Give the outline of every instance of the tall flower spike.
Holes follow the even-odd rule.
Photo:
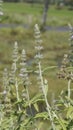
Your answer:
[[[37,77],[38,83],[40,87],[40,91],[42,91],[41,82],[42,71],[41,68],[41,59],[43,58],[43,54],[42,56],[41,51],[43,48],[41,44],[42,44],[41,36],[40,31],[38,25],[37,23],[34,28],[35,34],[35,47],[36,53],[35,57],[37,65],[36,66],[37,70],[34,72],[37,73],[38,76]]]
[[[70,40],[70,49],[71,47],[70,51],[69,58],[71,66],[73,66],[73,28],[71,24],[69,24],[70,32],[70,37],[69,42]]]
[[[14,63],[16,63],[17,62],[19,57],[18,56],[18,44],[16,40],[15,42],[13,52],[12,58]]]
[[[17,62],[19,58],[18,55],[18,43],[16,42],[15,41],[14,46],[12,57],[13,62],[12,65],[10,75],[10,81],[11,83],[15,83],[15,78],[17,70]]]
[[[5,112],[8,113],[10,113],[11,109],[10,95],[9,81],[8,72],[6,68],[5,67],[3,75],[3,79],[4,91],[3,90],[4,103]]]
[[[3,0],[0,0],[0,16],[3,16],[3,10],[2,3],[3,5]]]
[[[19,58],[18,55],[18,45],[17,41],[15,41],[13,51],[12,58],[13,62],[11,68],[10,76],[10,80],[8,80],[12,83],[16,82],[15,81],[15,77],[17,69],[17,62]]]
[[[39,60],[43,58],[43,55],[41,53],[42,48],[43,50],[43,46],[40,44],[42,43],[40,31],[37,23],[34,28],[35,34],[35,41],[36,45],[35,46],[36,54],[35,58]]]
[[[63,57],[62,63],[60,69],[58,73],[58,78],[62,78],[66,79],[68,74],[67,68],[68,62],[69,64],[68,55],[66,54],[64,54],[64,59]]]
[[[3,74],[3,84],[4,90],[5,92],[8,88],[8,72],[7,68],[5,68]]]
[[[26,54],[24,48],[22,51],[21,57],[21,61],[20,66],[21,64],[20,75],[21,79],[23,83],[23,85],[26,85],[24,86],[29,85],[29,81],[27,68],[26,59]]]
[[[9,81],[11,84],[15,84],[15,80],[16,70],[16,63],[13,63],[11,67],[11,70],[9,74]]]
[[[16,96],[18,102],[20,100],[19,95],[19,88],[18,90],[19,84],[17,74],[17,62],[19,58],[18,53],[18,45],[17,40],[14,45],[13,54],[12,56],[13,62],[11,69],[10,75],[10,79],[9,80],[11,84],[14,84],[16,91]],[[18,110],[21,111],[20,104],[18,104]]]
[[[69,55],[65,54],[63,59],[61,67],[59,72],[58,73],[58,78],[62,78],[66,80],[68,80],[68,97],[70,100],[71,91],[70,93],[71,90],[70,89],[71,81],[73,81],[73,72],[69,71],[68,72],[67,66],[69,62],[68,56]],[[70,106],[70,103],[69,104]]]
[[[55,130],[54,124],[53,121],[52,114],[50,108],[50,106],[47,99],[47,90],[48,90],[47,86],[48,88],[47,83],[45,79],[45,82],[44,82],[42,74],[41,61],[41,60],[43,57],[41,53],[41,51],[43,48],[41,45],[42,41],[40,36],[41,36],[39,28],[37,24],[36,24],[34,29],[35,33],[35,37],[36,41],[35,39],[36,43],[36,47],[35,45],[36,53],[37,53],[35,57],[37,62],[37,66],[38,70],[36,72],[38,76],[38,78],[37,76],[39,83],[38,81],[40,89],[42,92],[45,100],[46,106],[46,108],[48,112],[48,114],[52,123],[53,130]]]
[[[23,91],[22,92],[22,96],[28,100],[29,102],[29,96],[28,87],[30,83],[28,75],[27,67],[26,60],[26,54],[24,48],[22,51],[21,57],[21,61],[20,66],[21,64],[20,74],[19,74],[21,78],[21,81],[24,87]]]

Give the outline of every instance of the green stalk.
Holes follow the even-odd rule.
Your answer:
[[[17,100],[19,103],[20,98],[19,97],[18,86],[17,77],[16,79],[15,85],[16,89],[16,94]],[[18,108],[20,112],[21,110],[20,105],[18,105]]]
[[[68,99],[70,99],[71,93],[70,87],[71,83],[71,79],[69,79],[68,84]],[[69,105],[70,107],[70,102]]]

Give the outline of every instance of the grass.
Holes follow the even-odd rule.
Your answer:
[[[9,10],[11,13],[27,13],[38,14],[39,12],[39,10],[40,12],[43,6],[42,5],[34,4],[34,6],[30,5],[32,4],[19,3],[4,3],[3,5],[3,9],[4,7],[5,9],[9,14]],[[16,7],[17,7],[17,8],[16,9]],[[19,8],[20,8],[20,9],[19,10]],[[33,13],[33,11],[34,11],[34,12]]]
[[[9,51],[11,52],[13,44],[14,44],[14,41],[18,41],[19,47],[21,52],[21,48],[24,47],[26,49],[28,56],[28,57],[32,58],[34,54],[35,53],[33,47],[34,49],[34,42],[33,31],[30,30],[32,29],[28,29],[28,30],[21,27],[17,27],[19,28],[11,29],[1,29],[0,34],[0,48],[3,48],[1,49],[0,50],[1,54],[3,51],[4,55],[6,53],[8,57],[8,53],[9,53],[7,49],[11,50]],[[68,42],[68,32],[62,32],[64,33],[60,32],[61,33],[55,32],[46,32],[42,34],[43,44],[44,48],[43,52],[45,60],[45,63],[47,63],[47,62],[51,64],[49,65],[56,65],[57,60],[58,58],[62,58],[63,54],[66,53],[67,53],[69,45]],[[52,64],[51,62],[53,59],[54,63]]]
[[[27,24],[34,25],[35,22],[37,22],[41,24],[43,12],[43,6],[42,4],[38,5],[40,4],[35,4],[32,6],[31,4],[19,3],[4,3],[3,6],[5,16],[4,17],[2,21],[4,23],[20,23],[18,24],[22,23]],[[51,6],[50,6],[48,11],[47,24],[47,25],[52,26],[67,26],[70,21],[71,25],[73,22],[72,15],[73,17],[73,11],[69,11],[67,7],[65,7],[65,8],[61,10],[57,10],[55,7]]]

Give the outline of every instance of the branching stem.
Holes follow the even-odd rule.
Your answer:
[[[48,114],[50,117],[50,122],[51,120],[53,130],[55,130],[55,125],[54,125],[51,113],[50,106],[47,99],[46,94],[44,90],[44,84],[42,75],[41,66],[41,62],[39,60],[39,68],[41,81],[42,90],[44,95],[46,105],[48,113]]]

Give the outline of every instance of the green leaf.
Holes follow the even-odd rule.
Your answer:
[[[67,111],[67,118],[69,118],[73,119],[73,106],[70,106]]]
[[[25,107],[29,106],[29,104],[35,104],[37,102],[44,101],[43,97],[42,99],[42,94],[38,94],[32,98],[28,103],[28,101],[24,104],[24,108]]]
[[[47,112],[44,112],[36,114],[35,118],[37,119],[38,118],[48,119],[48,113]]]
[[[37,112],[39,112],[39,109],[37,103],[35,103],[34,106]]]
[[[68,130],[66,129],[67,123],[64,119],[63,119],[60,117],[59,116],[58,121],[63,130]]]

